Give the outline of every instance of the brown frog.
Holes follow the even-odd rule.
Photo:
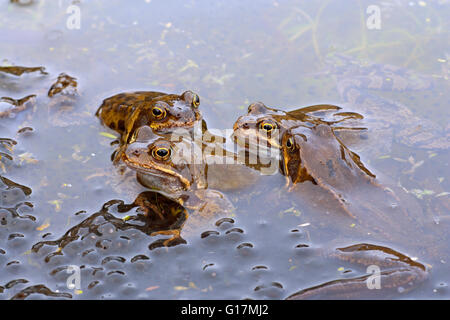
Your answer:
[[[399,244],[414,253],[428,258],[442,255],[445,250],[440,248],[438,239],[443,235],[435,237],[435,230],[424,234],[423,227],[430,224],[430,220],[414,199],[392,186],[382,186],[371,171],[362,162],[359,156],[348,148],[335,134],[342,129],[353,130],[358,127],[342,127],[339,120],[329,121],[322,117],[312,117],[299,110],[294,114],[265,107],[262,103],[254,103],[249,108],[249,114],[239,118],[235,125],[234,136],[236,140],[246,142],[250,136],[258,138],[252,142],[264,147],[269,146],[279,152],[280,170],[287,178],[287,183],[297,196],[307,203],[314,199],[314,206],[322,209],[327,214],[315,216],[318,225],[331,226],[342,239],[342,229],[354,236],[358,232],[364,240],[368,239],[372,241]],[[382,281],[394,290],[408,283],[418,283],[427,277],[428,271],[425,266],[388,247],[370,244],[362,244],[334,250],[333,255],[348,260],[366,264],[376,264],[381,267],[388,267]],[[303,291],[293,296],[298,299],[318,295],[337,294],[349,295],[349,288],[367,288],[365,280],[369,277],[363,277],[355,280],[336,281]],[[356,114],[347,114],[343,121],[357,121],[361,118]],[[401,261],[396,265],[385,265],[383,259],[396,260]],[[384,257],[376,263],[375,255],[381,255]],[[333,110],[326,106],[324,111]],[[411,235],[422,235],[419,238]],[[357,226],[350,229],[350,225]]]
[[[190,91],[186,91],[180,95],[157,92],[153,92],[137,91],[139,92],[121,93],[105,99],[97,111],[96,114],[100,119],[103,124],[121,134],[119,151],[116,156],[116,162],[120,157],[123,149],[136,129],[143,126],[148,126],[157,132],[162,132],[172,130],[178,128],[192,128],[201,118],[201,114],[198,109],[200,102],[198,95]]]
[[[341,112],[341,107],[326,104],[309,106],[290,111],[285,111],[268,107],[263,102],[256,102],[249,105],[247,114],[238,118],[233,127],[233,139],[239,144],[247,148],[256,147],[251,144],[257,144],[257,147],[263,150],[273,147],[280,150],[280,138],[287,130],[300,124],[305,125],[325,124],[333,127],[333,131],[344,130],[363,132],[367,129],[356,126],[347,127],[339,125],[341,122],[356,121],[364,117],[360,114],[352,112]],[[332,112],[334,119],[327,118]]]
[[[242,188],[253,184],[259,175],[259,173],[245,166],[235,162],[234,154],[220,148],[211,148],[205,153],[204,141],[193,141],[189,135],[183,135],[175,136],[170,134],[156,133],[148,126],[143,126],[136,130],[122,155],[121,160],[131,169],[136,171],[138,181],[144,186],[160,193],[167,197],[176,201],[193,212],[189,221],[192,225],[198,222],[195,218],[207,219],[219,215],[231,215],[234,211],[234,207],[224,194],[216,189],[225,190]],[[226,164],[226,157],[231,157],[234,163]],[[179,237],[178,230],[174,236]]]
[[[373,173],[362,164],[358,155],[351,151],[339,140],[330,126],[320,124],[312,126],[301,125],[285,131],[281,141],[282,150],[280,164],[281,170],[288,179],[292,190],[296,192],[304,199],[315,198],[315,205],[330,214],[317,214],[315,224],[327,224],[331,229],[344,230],[352,235],[348,237],[352,242],[358,239],[374,243],[364,243],[336,249],[331,256],[367,266],[375,265],[381,268],[381,288],[386,290],[377,292],[382,296],[389,290],[396,292],[399,288],[411,289],[427,278],[430,268],[391,248],[398,245],[412,254],[437,262],[447,254],[440,241],[448,237],[443,229],[429,228],[431,220],[421,209],[420,205],[411,197],[398,188],[381,185]],[[301,291],[292,297],[300,299],[318,296],[350,296],[367,289],[368,276],[334,281]],[[347,237],[339,232],[340,242]],[[383,246],[379,244],[387,242],[388,246]]]

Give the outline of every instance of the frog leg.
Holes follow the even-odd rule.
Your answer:
[[[117,150],[113,153],[112,160],[114,165],[118,165],[122,158],[126,149],[126,145],[121,145],[121,146],[117,148]]]
[[[150,236],[164,235],[168,235],[172,237],[169,238],[164,240],[161,239],[152,243],[150,246],[153,248],[164,246],[162,247],[169,247],[177,245],[177,244],[186,243],[186,240],[183,239],[181,235],[181,231],[183,227],[189,216],[187,212],[185,212],[185,217],[184,221],[178,228],[174,229],[163,230],[155,231],[150,234]]]
[[[146,199],[147,198],[141,196],[141,194],[135,199],[134,204],[137,205],[143,211],[145,216],[148,217],[149,213],[153,212],[157,214],[160,219],[163,220],[165,219],[163,214],[158,206],[153,203],[152,203]]]
[[[180,234],[183,227],[185,223],[189,216],[187,212],[188,211],[184,211],[184,217],[181,224],[177,224],[176,227],[171,226],[172,229],[167,228],[163,230],[154,231],[150,233],[150,236],[165,235],[172,236],[167,239],[159,239],[150,245],[154,248],[163,246],[168,247],[173,246],[180,243],[185,243],[185,241]],[[178,215],[178,213],[171,210],[173,208],[169,208],[169,210],[165,210],[147,198],[144,193],[139,194],[132,205],[137,206],[144,212],[144,216],[148,217],[152,214],[157,215],[160,220],[164,221],[170,218],[174,214]]]
[[[333,280],[316,286],[305,289],[293,294],[287,298],[295,300],[313,298],[360,298],[362,294],[366,298],[385,298],[388,293],[394,294],[411,290],[428,277],[429,273],[426,267],[422,264],[413,260],[405,255],[387,247],[369,244],[358,244],[343,248],[338,248],[331,256],[340,259],[367,266],[376,273],[354,278]]]
[[[341,117],[341,119],[333,121],[326,121],[324,120],[325,123],[329,125],[332,125],[343,122],[347,120],[360,120],[364,119],[364,116],[358,113],[354,112],[339,112],[332,115],[335,116]]]
[[[367,131],[368,129],[364,127],[347,127],[341,126],[343,127],[332,127],[333,131],[339,131],[343,130],[354,131]]]
[[[341,107],[333,105],[324,104],[320,104],[318,105],[314,105],[305,107],[287,112],[287,114],[288,114],[295,117],[297,115],[304,116],[305,113],[317,112],[322,111],[339,110],[342,108]]]
[[[181,236],[180,233],[180,229],[174,229],[172,230],[166,230],[156,231],[151,233],[150,236],[164,235],[168,235],[171,236],[171,237],[162,241],[162,246],[167,247],[173,246],[175,244],[179,243],[178,239],[179,240],[184,241]]]

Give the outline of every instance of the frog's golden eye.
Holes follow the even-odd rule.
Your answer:
[[[268,133],[269,133],[276,129],[276,124],[270,122],[264,121],[260,123],[260,129],[266,131]]]
[[[151,111],[152,114],[155,118],[159,120],[165,118],[166,114],[166,112],[163,108],[156,106],[154,106]]]
[[[198,95],[197,94],[193,94],[192,104],[195,108],[199,107],[200,103],[200,99]]]
[[[294,148],[294,142],[292,137],[289,137],[286,142],[286,145],[287,149],[292,151]]]
[[[169,159],[171,155],[171,151],[169,148],[165,147],[154,147],[152,150],[152,155],[156,160],[165,161]]]

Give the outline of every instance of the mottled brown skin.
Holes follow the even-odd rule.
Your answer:
[[[77,96],[78,94],[77,88],[78,86],[78,82],[76,78],[69,75],[65,73],[61,73],[58,77],[56,81],[52,84],[47,94],[49,98],[59,94],[69,96]]]
[[[103,124],[116,131],[122,136],[122,140],[125,144],[137,128],[144,126],[150,126],[154,131],[160,132],[181,127],[186,128],[192,127],[197,121],[201,119],[201,114],[198,108],[200,102],[198,96],[189,90],[180,95],[157,92],[142,92],[122,93],[105,99],[95,114],[99,117]],[[158,108],[166,114],[162,116],[158,116],[153,113],[154,108]]]
[[[22,74],[27,73],[39,72],[44,75],[46,75],[49,73],[45,72],[45,67],[32,67],[12,66],[6,66],[4,67],[0,67],[0,72],[2,72],[15,75],[17,76],[21,76]]]
[[[102,123],[120,134],[120,145],[115,157],[115,163],[119,161],[124,149],[137,128],[144,126],[148,126],[157,132],[165,132],[179,128],[189,129],[193,127],[202,117],[198,108],[200,103],[199,96],[189,90],[180,95],[157,92],[141,92],[123,93],[105,99],[95,114],[100,118]]]
[[[300,126],[286,131],[282,138],[282,153],[280,166],[283,174],[287,176],[292,191],[296,190],[304,197],[315,196],[316,202],[320,199],[324,199],[322,203],[317,203],[326,211],[331,211],[332,215],[316,217],[319,221],[344,229],[353,222],[356,226],[352,231],[352,237],[359,233],[363,237],[379,242],[387,241],[389,245],[398,244],[414,253],[431,258],[432,252],[440,247],[438,236],[434,238],[436,230],[423,231],[426,217],[414,199],[379,184],[374,175],[361,163],[360,158],[340,141],[329,126],[321,124],[312,127]],[[429,270],[421,263],[412,260],[407,256],[387,247],[371,244],[360,244],[344,248],[340,248],[333,252],[333,256],[351,262],[366,265],[377,265],[382,269],[382,289],[412,288],[427,278]],[[357,290],[367,290],[366,281],[367,277],[334,281],[296,293],[292,298],[303,299],[317,296],[350,297]],[[322,198],[316,195],[324,190],[330,196]],[[380,294],[387,292],[381,289]],[[339,215],[339,210],[345,214]]]

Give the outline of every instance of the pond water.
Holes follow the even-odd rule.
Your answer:
[[[449,119],[450,1],[257,1],[162,1],[154,0],[118,1],[53,1],[35,0],[16,3],[0,2],[0,57],[2,66],[45,67],[45,72],[25,73],[19,76],[0,72],[0,97],[19,99],[32,95],[29,108],[0,117],[0,267],[0,298],[129,299],[284,299],[300,290],[334,280],[356,278],[366,275],[366,267],[329,257],[324,253],[339,247],[368,242],[390,247],[424,263],[431,270],[428,278],[412,290],[399,289],[389,296],[374,296],[378,298],[410,299],[414,298],[449,299],[450,228]],[[380,184],[400,188],[422,217],[394,217],[392,231],[409,223],[416,224],[410,241],[397,241],[396,236],[376,239],[358,230],[359,225],[337,212],[325,213],[314,205],[316,197],[289,191],[285,186],[286,178],[279,174],[265,176],[248,186],[224,192],[236,208],[234,214],[197,220],[191,216],[187,217],[185,243],[167,247],[159,245],[168,235],[151,233],[163,229],[130,205],[139,194],[149,190],[138,184],[132,171],[122,173],[112,163],[114,132],[102,126],[95,114],[103,99],[118,93],[137,90],[159,91],[178,94],[191,89],[201,97],[200,109],[209,128],[230,129],[251,102],[262,101],[268,106],[286,110],[317,104],[334,104],[367,117],[368,139],[348,146],[358,153],[366,166],[376,174]],[[411,81],[425,85],[382,85],[359,90],[358,97],[373,97],[392,110],[392,117],[384,117],[381,129],[371,130],[370,110],[360,108],[361,99],[352,104],[339,89],[350,79],[370,79],[379,74],[386,82],[407,84]],[[46,93],[62,72],[77,79],[79,96],[67,106],[53,103]],[[408,142],[402,130],[415,127],[431,128],[432,137],[420,145]],[[78,266],[80,273],[80,288],[68,288],[67,279]],[[373,289],[355,292],[354,298],[372,298]],[[385,75],[386,64],[404,68]],[[5,99],[0,104],[0,112],[7,111],[10,104]],[[157,203],[162,196],[151,193],[149,199]],[[345,57],[338,63],[333,57]]]

